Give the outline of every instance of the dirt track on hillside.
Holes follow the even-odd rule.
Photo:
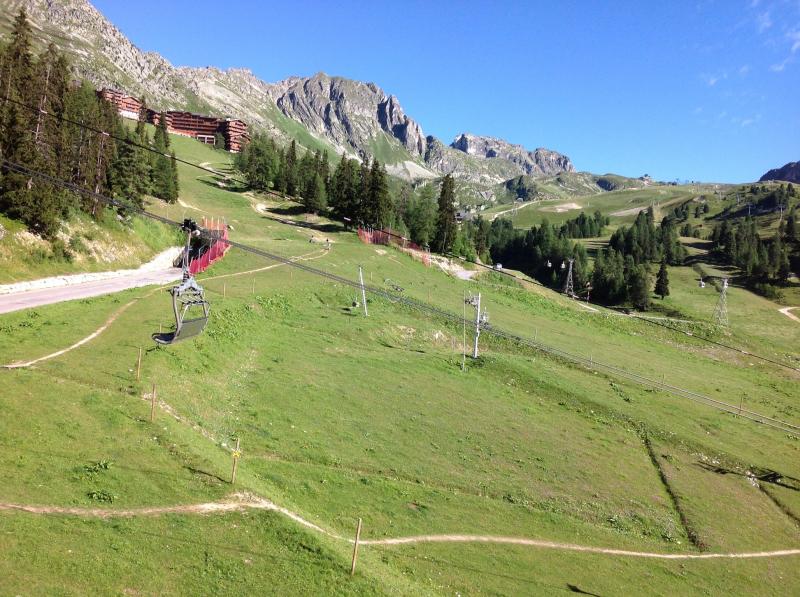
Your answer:
[[[625,550],[518,537],[460,534],[440,534],[366,540],[359,541],[360,546],[392,546],[425,543],[474,543],[515,545],[562,551],[569,551],[626,557],[673,560],[720,559],[751,559],[793,556],[800,555],[800,548],[755,552],[713,553],[662,553]],[[28,505],[9,503],[0,503],[0,511],[15,511],[38,515],[62,515],[104,519],[155,516],[167,514],[183,514],[202,515],[254,509],[278,512],[305,527],[335,539],[353,543],[353,540],[328,531],[292,512],[275,504],[269,500],[246,493],[237,493],[222,501],[196,504],[126,509],[110,509]]]
[[[102,334],[124,311],[143,298],[147,298],[162,288],[160,286],[146,294],[127,303],[115,311],[102,326],[84,338],[68,347],[35,359],[24,361],[16,361],[8,364],[0,365],[0,369],[10,369],[25,368],[62,355],[75,349],[87,343]],[[262,268],[205,278],[201,281],[214,280],[261,272],[287,264],[277,263]],[[328,255],[329,249],[325,248],[289,259],[293,261],[304,261],[316,259]]]

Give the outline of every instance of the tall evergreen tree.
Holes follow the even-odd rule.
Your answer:
[[[438,202],[438,210],[436,230],[434,235],[433,248],[436,252],[443,253],[448,253],[451,249],[456,239],[457,227],[455,215],[455,194],[454,181],[451,175],[447,174],[444,178],[442,184]]]
[[[645,265],[639,264],[631,267],[628,273],[627,280],[628,291],[631,302],[634,307],[642,311],[648,310],[650,305],[650,287],[648,281],[648,272]]]
[[[663,300],[666,296],[670,294],[667,266],[666,260],[662,260],[657,276],[654,290],[655,294],[660,295]]]
[[[334,214],[338,217],[343,219],[351,225],[358,220],[359,194],[358,165],[356,161],[350,159],[343,153],[331,180],[330,186],[329,201]]]
[[[371,219],[371,223],[377,228],[384,228],[389,227],[392,223],[392,217],[394,212],[392,200],[389,192],[386,172],[378,160],[373,160],[369,176],[369,182],[368,203],[370,207]]]
[[[298,191],[298,164],[296,142],[292,140],[288,151],[286,155],[285,168],[286,192],[289,195],[293,197],[297,195]]]
[[[796,208],[792,208],[790,212],[788,213],[785,231],[786,240],[789,242],[794,242],[798,240],[798,229]]]

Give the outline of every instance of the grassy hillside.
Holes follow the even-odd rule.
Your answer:
[[[645,552],[684,553],[774,550],[799,547],[799,440],[692,402],[618,380],[485,335],[481,337],[482,358],[460,369],[467,330],[384,299],[370,299],[368,319],[351,307],[356,292],[330,280],[280,266],[234,249],[200,279],[212,301],[212,319],[201,339],[168,348],[156,348],[148,335],[170,321],[168,295],[153,288],[0,316],[0,363],[42,356],[84,337],[124,305],[135,300],[104,333],[80,348],[29,369],[2,370],[4,416],[0,420],[1,503],[121,509],[209,502],[243,491],[265,497],[335,534],[352,537],[357,517],[364,519],[363,539],[446,533],[506,535]],[[800,591],[796,556],[750,560],[656,560],[521,546],[451,543],[361,547],[357,575],[349,577],[351,546],[273,512],[252,510],[209,515],[183,514],[105,520],[0,510],[0,577],[8,593],[180,593],[244,594],[256,591],[315,594],[550,594],[577,589],[596,594],[631,593],[644,583],[651,594],[791,594]],[[777,305],[737,288],[730,291],[730,329],[722,331],[708,323],[717,297],[712,288],[698,289],[690,268],[673,268],[671,306],[692,336],[601,310],[594,311],[537,286],[522,287],[492,275],[468,283],[414,261],[394,249],[364,245],[334,224],[315,217],[306,228],[278,222],[294,216],[291,207],[217,184],[221,182],[181,164],[181,206],[153,205],[157,212],[174,217],[225,216],[235,240],[288,256],[304,256],[312,266],[354,279],[361,264],[369,282],[462,314],[465,291],[481,292],[493,325],[568,350],[800,424],[798,374],[700,341],[699,333],[799,366],[800,326],[777,311]],[[187,139],[173,138],[179,156],[225,169],[227,156]],[[236,487],[228,485],[234,437],[241,438],[243,451]],[[648,200],[622,191],[608,194],[621,210]],[[155,382],[161,403],[155,423],[149,423],[149,394]],[[785,480],[754,482],[748,472],[778,471]],[[146,348],[140,382],[134,375],[139,346]],[[330,253],[313,239],[333,240]],[[661,203],[682,198],[678,188]]]
[[[84,215],[74,215],[66,224],[57,239],[49,241],[29,232],[23,224],[0,215],[0,224],[6,232],[0,240],[0,285],[55,275],[134,268],[147,261],[160,251],[180,244],[180,239],[173,230],[152,221],[134,217],[129,223],[120,223],[111,214],[99,223]]]
[[[611,218],[612,225],[632,222],[639,211],[646,209],[652,205],[658,217],[662,216],[663,212],[690,200],[699,199],[701,195],[711,193],[711,185],[685,185],[681,186],[653,185],[645,188],[623,190],[591,194],[565,194],[559,198],[528,202],[520,205],[515,214],[505,212],[504,217],[510,217],[517,228],[528,228],[533,225],[539,225],[544,219],[557,224],[576,217],[582,211],[592,213],[597,210]],[[488,211],[488,215],[508,210],[510,205],[496,207]]]

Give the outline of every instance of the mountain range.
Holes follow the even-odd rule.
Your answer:
[[[263,131],[283,141],[294,139],[303,147],[360,157],[371,156],[383,162],[391,174],[410,180],[432,179],[448,173],[466,182],[493,185],[517,176],[549,176],[576,170],[568,156],[541,147],[532,151],[500,139],[463,133],[448,145],[424,133],[420,124],[405,113],[398,99],[374,84],[318,73],[310,77],[291,77],[275,83],[265,82],[245,68],[220,69],[213,67],[176,67],[158,53],[142,51],[86,0],[1,0],[0,35],[6,36],[19,9],[25,7],[40,45],[53,42],[68,55],[78,77],[89,80],[97,87],[112,87],[146,100],[149,106],[159,110],[185,110],[243,119],[256,131]]]

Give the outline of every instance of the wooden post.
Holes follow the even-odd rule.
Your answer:
[[[223,286],[223,298],[226,298],[226,283],[224,283]]]
[[[236,477],[238,465],[238,461],[241,454],[240,449],[240,439],[237,437],[235,449],[232,454],[233,458],[232,470],[231,479],[231,485],[235,484]]]
[[[369,317],[368,316],[367,299],[366,297],[363,276],[363,271],[361,266],[359,266],[359,279],[360,283],[362,300],[365,316]]]
[[[156,386],[153,382],[152,388],[151,399],[151,403],[150,422],[154,422],[156,407],[157,397],[156,390]]]
[[[253,275],[252,282],[252,293],[254,296],[255,292],[255,278]]]
[[[138,352],[137,364],[136,377],[137,381],[140,381],[140,376],[142,357],[142,349],[143,348],[139,347]]]
[[[355,540],[354,543],[354,548],[352,557],[351,572],[351,576],[354,575],[356,566],[361,529],[362,529],[362,519],[359,517],[358,521]]]

